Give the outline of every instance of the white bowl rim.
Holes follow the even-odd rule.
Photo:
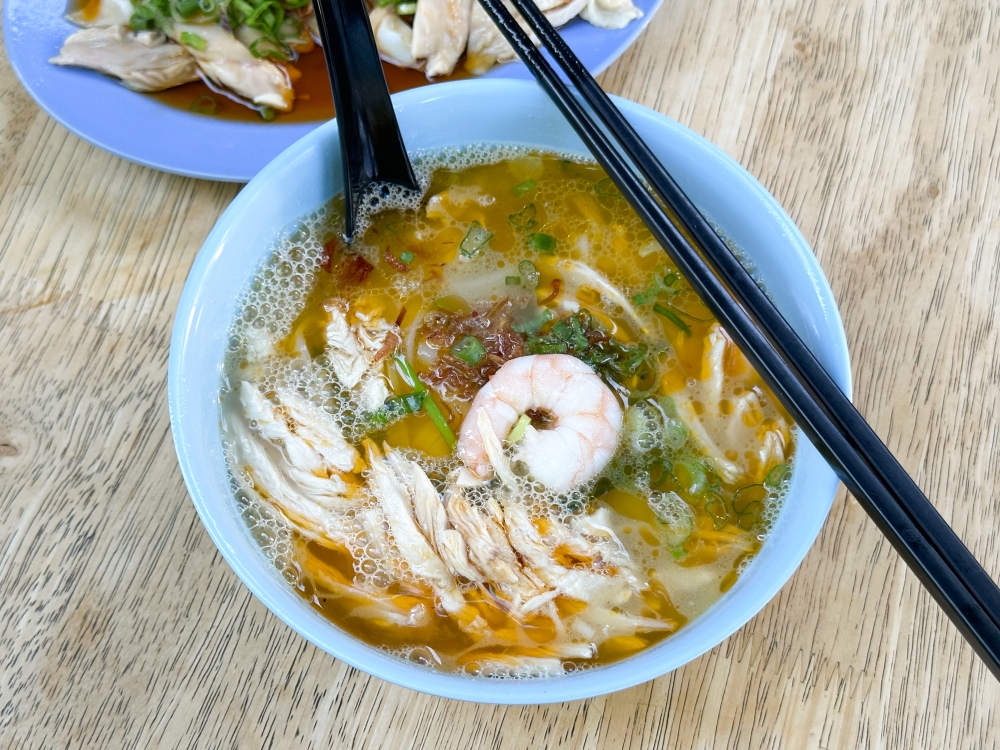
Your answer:
[[[193,403],[183,386],[192,330],[200,313],[199,303],[210,293],[203,288],[206,275],[223,252],[223,240],[241,214],[266,192],[269,181],[287,165],[324,141],[337,139],[336,121],[330,121],[300,139],[265,167],[230,203],[205,241],[192,266],[179,303],[171,339],[168,372],[168,398],[171,428],[179,465],[194,506],[217,548],[245,585],[283,622],[320,648],[356,668],[399,685],[441,697],[489,703],[533,704],[583,699],[628,688],[667,673],[715,647],[750,620],[775,595],[801,563],[827,517],[838,483],[831,470],[814,482],[816,511],[808,529],[791,541],[794,548],[780,574],[758,585],[754,604],[737,620],[716,629],[716,636],[690,650],[684,658],[666,662],[655,660],[657,650],[692,630],[749,577],[749,569],[728,593],[678,634],[622,662],[553,679],[515,681],[479,679],[431,671],[394,658],[351,637],[310,609],[314,617],[284,609],[267,580],[278,574],[257,549],[256,559],[247,559],[220,530],[211,500],[202,491],[203,482],[193,466],[187,440],[195,429],[187,424]],[[633,124],[665,129],[708,157],[724,163],[731,178],[760,203],[781,228],[781,238],[809,278],[832,354],[826,366],[845,393],[851,395],[852,383],[846,337],[832,291],[814,254],[788,214],[754,177],[715,145],[670,118],[626,99],[611,97]],[[485,93],[508,102],[535,101],[544,96],[533,82],[505,80],[463,80],[403,92],[392,96],[397,112]],[[815,450],[799,433],[800,449]]]

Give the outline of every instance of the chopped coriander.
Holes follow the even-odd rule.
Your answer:
[[[194,49],[202,52],[207,49],[207,43],[205,39],[198,35],[190,32],[182,31],[180,36],[180,40],[182,44],[189,46]]]
[[[512,188],[512,192],[519,197],[536,188],[537,184],[531,179],[529,178]]]
[[[471,258],[478,254],[488,243],[493,238],[494,234],[485,229],[479,222],[474,220],[471,225],[466,235],[460,243],[460,253],[463,258]]]
[[[400,261],[406,264],[410,264],[415,258],[414,253],[408,250],[402,252],[399,256]]]
[[[485,348],[481,342],[474,336],[466,335],[451,347],[450,353],[470,366],[476,366],[484,359],[487,353]]]
[[[508,220],[515,228],[524,229],[531,229],[537,224],[536,215],[536,208],[533,203],[529,203],[520,211],[508,216]]]
[[[427,394],[426,390],[422,393],[412,393],[388,398],[380,408],[370,414],[366,419],[368,431],[375,432],[384,430],[389,426],[403,417],[419,411]]]
[[[546,254],[554,254],[557,243],[556,237],[548,234],[535,232],[531,234],[528,240],[529,246],[541,253]]]
[[[653,311],[665,317],[669,320],[687,336],[691,336],[691,329],[680,317],[667,307],[666,307],[658,303],[653,306]]]

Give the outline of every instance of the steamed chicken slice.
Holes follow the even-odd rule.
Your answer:
[[[412,33],[412,54],[415,59],[426,59],[425,70],[428,78],[451,73],[468,42],[473,0],[420,0],[417,4]]]
[[[516,53],[482,7],[477,0],[473,4],[470,21],[470,28],[465,67],[468,72],[474,75],[481,75],[495,65],[513,61],[516,57]]]
[[[170,37],[185,47],[195,59],[200,69],[211,81],[232,91],[259,106],[267,106],[280,111],[291,110],[294,94],[290,81],[284,69],[272,62],[254,57],[247,47],[221,26],[213,23],[205,24],[188,24],[175,22],[170,33]],[[184,43],[184,38],[203,40],[195,45]]]
[[[609,29],[619,29],[624,27],[633,20],[642,17],[643,13],[629,0],[588,0],[586,7],[581,10],[580,16],[598,28]]]
[[[50,60],[52,64],[88,68],[117,78],[127,87],[138,92],[156,92],[199,79],[198,69],[193,57],[180,46],[169,42],[160,32],[132,32],[124,25],[113,26],[84,28],[73,33],[65,40],[59,54]]]
[[[400,67],[411,68],[419,68],[421,64],[413,55],[413,30],[396,12],[394,6],[377,6],[370,12],[370,19],[376,44],[380,57],[388,62]]]

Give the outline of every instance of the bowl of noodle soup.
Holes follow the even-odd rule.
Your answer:
[[[341,167],[335,121],[319,128],[281,154],[239,193],[205,242],[185,285],[171,342],[168,391],[172,430],[182,473],[198,513],[221,553],[252,592],[284,622],[328,653],[377,677],[434,695],[490,703],[526,704],[580,699],[619,690],[667,673],[717,645],[756,614],[792,575],[818,534],[838,486],[834,473],[804,439],[615,191],[552,104],[534,84],[510,81],[462,81],[394,96],[400,127],[426,190],[418,205],[383,196],[350,247],[337,238]],[[815,258],[791,219],[751,175],[700,136],[646,108],[619,99],[625,115],[751,271],[845,392],[851,387],[846,339],[831,291]]]

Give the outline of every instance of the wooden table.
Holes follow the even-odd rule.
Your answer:
[[[431,698],[370,678],[311,646],[255,601],[218,554],[188,500],[171,443],[166,404],[166,366],[173,315],[189,265],[208,231],[239,187],[167,176],[108,155],[68,134],[29,100],[0,54],[0,745],[14,747],[161,747],[596,748],[996,748],[1000,743],[1000,688],[854,501],[841,492],[819,540],[794,578],[758,616],[718,648],[665,678],[601,699],[541,707],[481,706]],[[971,0],[723,1],[669,0],[643,37],[602,79],[607,89],[662,111],[713,140],[757,176],[779,198],[814,247],[840,303],[852,351],[857,404],[994,576],[1000,575],[1000,427],[1000,250],[1000,4]]]

